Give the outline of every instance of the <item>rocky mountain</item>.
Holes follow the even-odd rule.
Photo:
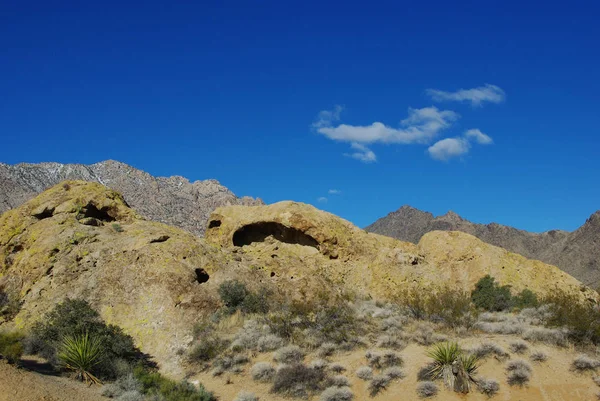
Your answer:
[[[532,259],[537,259],[556,266],[588,285],[596,288],[600,283],[600,211],[593,214],[582,227],[572,232],[553,230],[541,233],[533,233],[496,223],[484,224],[473,223],[452,212],[436,217],[431,213],[418,210],[409,206],[404,206],[396,211],[391,213],[365,228],[367,231],[384,235],[409,242],[418,243],[423,235],[431,231],[439,230],[448,231],[461,231],[475,236],[483,241],[506,249]]]
[[[239,204],[246,205],[264,204],[261,200],[248,197],[239,198],[216,180],[208,180],[191,182],[187,179],[179,176],[165,177],[155,177],[143,171],[120,162],[109,160],[90,165],[50,163],[9,165],[0,163],[0,213],[17,207],[46,189],[65,180],[80,180],[100,183],[123,194],[126,202],[145,218],[179,227],[195,234],[203,235],[208,217],[213,210],[220,206]]]

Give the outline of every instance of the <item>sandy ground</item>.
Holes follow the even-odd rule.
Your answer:
[[[572,361],[579,353],[571,348],[557,348],[540,344],[529,344],[529,350],[522,355],[511,355],[511,359],[524,359],[531,364],[533,371],[529,384],[523,387],[511,387],[506,380],[505,366],[507,361],[498,361],[491,357],[486,359],[480,368],[478,376],[497,380],[500,384],[500,391],[491,398],[476,391],[466,395],[460,395],[446,389],[439,383],[440,393],[432,399],[443,400],[475,400],[480,401],[491,400],[552,401],[589,401],[598,399],[596,395],[600,389],[593,381],[594,372],[578,373],[571,370]],[[422,400],[416,393],[418,371],[431,360],[425,355],[427,347],[411,344],[400,353],[405,361],[403,369],[407,377],[392,382],[387,389],[374,397],[369,396],[368,383],[356,377],[355,372],[360,366],[367,365],[364,357],[365,349],[328,358],[332,362],[339,362],[348,369],[344,374],[351,382],[351,388],[355,396],[354,400],[395,401],[400,399],[408,401]],[[208,389],[218,395],[221,401],[232,401],[241,390],[253,392],[263,401],[281,401],[290,399],[268,393],[271,385],[254,382],[248,373],[253,363],[260,361],[272,361],[272,353],[260,355],[252,361],[241,375],[227,374],[214,379],[209,372],[197,375],[190,380],[199,380]],[[484,335],[459,341],[464,348],[473,347],[487,341],[493,342],[508,350],[509,343],[519,338],[511,336]],[[549,358],[546,362],[538,363],[529,361],[529,353],[540,350],[548,354]],[[309,355],[306,362],[317,358]],[[314,396],[310,401],[317,401],[320,397]]]
[[[27,370],[23,368],[17,368],[8,364],[4,360],[0,360],[0,401],[108,401],[108,399],[100,395],[101,387],[97,386],[89,387],[83,383],[64,377],[54,376],[46,369],[37,365],[38,360],[32,359],[25,359],[25,366],[35,367],[35,369],[44,373]]]

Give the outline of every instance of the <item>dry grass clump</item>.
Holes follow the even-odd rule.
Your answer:
[[[529,382],[531,376],[532,370],[531,366],[526,361],[522,360],[514,360],[509,362],[506,366],[507,376],[507,380],[510,386],[517,385],[522,386]]]
[[[515,341],[511,343],[510,342],[509,348],[512,352],[517,354],[521,354],[525,353],[528,349],[529,348],[527,344],[523,341]]]
[[[328,366],[329,363],[326,360],[322,359],[318,359],[311,361],[308,366],[313,369],[320,370],[325,370]]]
[[[252,366],[250,373],[253,379],[257,381],[263,381],[263,382],[272,380],[275,375],[276,371],[274,367],[270,363],[266,362],[259,362]]]
[[[329,384],[334,387],[349,387],[350,383],[347,377],[342,375],[336,375],[328,379],[329,380]]]
[[[353,393],[349,387],[329,387],[324,390],[321,395],[319,399],[321,401],[351,401],[354,397]]]
[[[535,351],[530,354],[530,359],[535,362],[545,362],[548,358],[547,354],[541,351]]]
[[[498,345],[494,343],[488,343],[490,342],[482,344],[478,347],[473,350],[472,353],[481,359],[485,358],[492,355],[499,360],[503,360],[509,357],[509,354],[503,348]]]
[[[432,362],[419,369],[418,373],[417,374],[417,380],[420,381],[430,381],[434,380],[434,369],[436,368],[436,364]]]
[[[356,374],[357,377],[363,380],[371,380],[373,376],[373,370],[371,367],[367,366],[362,366],[357,369]]]
[[[587,371],[595,371],[600,365],[600,361],[592,358],[586,355],[580,355],[573,361],[572,365],[573,369],[580,372]]]
[[[281,367],[275,374],[272,390],[275,393],[280,393],[295,397],[307,397],[311,394],[322,389],[326,376],[324,372],[310,368],[301,364],[294,364]]]
[[[550,305],[545,304],[535,308],[525,308],[520,311],[519,316],[525,321],[532,325],[544,325],[552,318],[553,314]]]
[[[396,350],[400,350],[404,349],[407,345],[405,341],[401,337],[397,335],[390,335],[386,334],[378,337],[376,342],[376,346],[380,348],[388,348]]]
[[[300,347],[294,345],[290,345],[281,348],[277,350],[274,356],[274,360],[279,363],[288,364],[301,362],[304,358],[305,354]]]
[[[377,375],[372,378],[372,379],[369,384],[368,387],[369,392],[372,397],[376,395],[380,392],[386,389],[390,381],[389,377],[385,375]]]
[[[501,334],[505,335],[514,334],[520,334],[524,332],[527,326],[521,322],[514,320],[516,321],[509,321],[491,322],[479,321],[474,324],[474,328],[490,334]]]
[[[326,342],[322,344],[321,344],[317,352],[317,355],[324,358],[324,357],[328,357],[334,354],[337,349],[337,347],[335,343],[330,342]]]
[[[437,395],[438,391],[439,391],[437,385],[433,382],[429,381],[425,381],[418,384],[416,390],[419,397],[424,398],[428,398]]]
[[[240,391],[242,392],[239,392],[234,400],[235,401],[259,401],[259,399],[254,393],[245,391]]]
[[[428,322],[420,322],[412,327],[411,334],[411,340],[421,345],[427,346],[432,345],[436,343],[443,342],[447,340],[446,336],[435,332],[435,327],[432,323]]]
[[[490,379],[480,378],[477,382],[477,387],[480,392],[490,397],[496,394],[499,390],[499,384],[496,380]]]
[[[400,368],[396,366],[392,366],[387,368],[382,371],[383,375],[387,376],[391,380],[404,378],[405,376],[404,372]]]
[[[335,373],[341,373],[346,371],[346,369],[342,364],[338,363],[332,363],[329,367],[330,370]]]
[[[522,337],[526,340],[532,342],[540,342],[548,344],[553,345],[564,347],[568,344],[568,330],[563,328],[555,328],[535,327],[531,327],[524,332]]]

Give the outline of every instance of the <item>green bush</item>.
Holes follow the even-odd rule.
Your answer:
[[[220,297],[222,301],[226,307],[234,309],[240,307],[246,298],[249,294],[249,290],[247,288],[245,284],[237,280],[229,280],[224,282],[219,286],[218,291]]]
[[[134,370],[134,376],[140,383],[142,387],[142,392],[147,395],[156,397],[165,401],[216,401],[217,399],[214,394],[208,391],[200,384],[198,389],[191,384],[185,381],[180,382],[176,382],[165,377],[156,371],[152,371],[138,365]]]
[[[532,291],[528,289],[525,289],[512,298],[512,306],[521,309],[530,308],[534,308],[539,306],[539,301],[537,295]]]
[[[477,282],[475,288],[471,294],[471,300],[476,307],[489,311],[502,311],[510,308],[512,304],[512,298],[509,286],[501,286],[496,283],[494,278],[489,275],[486,275]]]
[[[547,325],[553,327],[565,327],[569,329],[568,335],[570,340],[576,343],[587,342],[591,342],[595,344],[600,344],[600,309],[597,304],[589,301],[583,302],[576,294],[572,294],[564,291],[552,291],[549,295],[544,298],[542,302],[550,305],[551,316],[548,320]]]
[[[22,346],[23,335],[18,332],[2,332],[0,335],[0,355],[4,358],[11,364],[17,363],[20,359],[23,353],[23,344]]]
[[[406,307],[414,318],[420,320],[429,320],[443,323],[451,327],[457,327],[464,326],[469,327],[474,323],[476,316],[476,310],[474,310],[470,295],[466,292],[448,287],[443,287],[435,291],[425,291],[421,290],[409,291],[405,291],[397,295],[397,302]]]
[[[123,374],[121,367],[125,365],[131,365],[141,362],[148,363],[146,356],[135,347],[132,337],[123,333],[119,327],[114,325],[107,325],[86,300],[68,300],[58,305],[34,326],[25,342],[26,342],[26,352],[40,355],[56,366],[60,365],[58,357],[58,352],[64,338],[86,334],[99,340],[104,357],[101,362],[93,367],[93,373],[101,379],[113,379]]]

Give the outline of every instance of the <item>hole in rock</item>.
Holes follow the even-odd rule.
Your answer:
[[[209,276],[207,272],[204,269],[200,268],[196,268],[195,271],[196,277],[196,281],[201,284],[206,282],[209,280]]]
[[[219,220],[213,220],[209,222],[209,224],[208,228],[216,228],[221,226],[221,221]]]
[[[35,214],[32,215],[39,220],[52,217],[55,209],[46,207],[42,212]]]
[[[95,205],[91,204],[86,205],[84,215],[85,219],[90,217],[103,221],[108,222],[116,221],[114,220],[116,219],[109,215],[108,211],[111,209],[109,207],[105,207],[98,209]]]
[[[233,236],[233,246],[240,246],[249,245],[254,242],[263,242],[267,237],[272,236],[279,241],[291,244],[296,244],[318,248],[319,244],[317,240],[297,229],[285,226],[282,224],[274,222],[260,222],[247,225],[237,230]]]

